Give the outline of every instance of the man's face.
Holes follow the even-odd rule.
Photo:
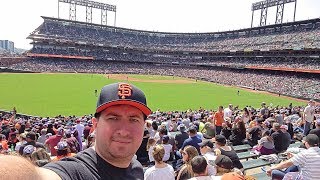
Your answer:
[[[95,146],[98,153],[103,158],[108,161],[120,160],[128,160],[129,163],[136,152],[140,146],[143,138],[144,126],[144,117],[142,112],[138,109],[132,106],[128,105],[116,105],[108,108],[101,112],[101,116],[97,119],[93,118],[94,125],[96,129],[96,144]]]

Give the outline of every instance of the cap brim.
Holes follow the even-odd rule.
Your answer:
[[[99,106],[96,110],[96,113],[98,113],[104,110],[109,107],[116,105],[129,105],[137,108],[142,111],[142,113],[146,115],[146,116],[150,115],[152,111],[146,106],[142,104],[139,102],[131,100],[127,100],[125,99],[123,100],[119,100],[108,102]]]

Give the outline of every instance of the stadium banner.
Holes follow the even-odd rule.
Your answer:
[[[54,58],[59,58],[74,59],[92,60],[94,60],[94,58],[93,57],[79,56],[75,56],[63,55],[47,54],[41,54],[31,53],[27,53],[27,56],[30,57],[39,57]]]

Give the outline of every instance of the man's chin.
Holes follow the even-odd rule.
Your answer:
[[[110,154],[115,158],[127,158],[129,159],[133,157],[135,153],[136,152],[132,152],[132,149],[130,149],[127,147],[123,148],[125,147],[117,147],[119,148],[115,148],[115,149],[110,151]]]
[[[116,152],[111,152],[110,155],[115,159],[132,159],[134,155],[135,154],[130,153],[126,153]]]

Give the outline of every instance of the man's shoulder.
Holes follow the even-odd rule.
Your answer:
[[[94,171],[95,167],[96,159],[94,150],[91,148],[90,148],[78,153],[76,156],[72,157],[63,158],[62,160],[55,162],[50,163],[44,166],[44,168],[48,169],[54,172],[59,175],[62,179],[74,179],[72,178],[79,179],[92,179],[92,172],[90,171]]]

